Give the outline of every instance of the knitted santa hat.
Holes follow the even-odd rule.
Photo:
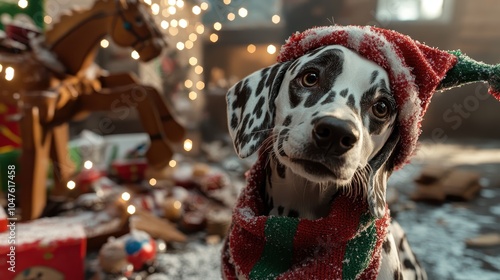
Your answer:
[[[395,167],[399,168],[405,164],[416,150],[418,138],[421,132],[421,122],[434,92],[477,81],[487,81],[490,86],[489,91],[496,99],[500,100],[500,65],[488,65],[484,63],[475,61],[464,55],[459,51],[451,51],[447,52],[432,48],[395,31],[369,26],[336,26],[330,26],[313,28],[300,33],[293,34],[282,47],[278,59],[279,63],[295,59],[318,47],[329,45],[339,45],[349,48],[364,57],[374,62],[386,70],[389,76],[391,90],[397,102],[399,113],[398,118],[401,140],[397,149],[398,153],[395,159]]]

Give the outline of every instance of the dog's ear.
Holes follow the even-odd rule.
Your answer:
[[[284,62],[275,64],[267,68],[255,72],[240,81],[230,89],[227,94],[227,108],[229,132],[238,155],[243,158],[252,154],[261,146],[263,142],[270,134],[274,123],[275,111],[274,101],[280,89],[285,74],[290,62]]]
[[[368,202],[370,211],[373,216],[377,218],[381,218],[385,215],[386,201],[386,190],[388,177],[389,177],[394,169],[394,151],[399,141],[399,130],[397,126],[395,126],[390,136],[381,150],[368,162],[371,168],[369,176],[367,195]]]

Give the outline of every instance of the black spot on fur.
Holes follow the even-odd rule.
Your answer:
[[[286,135],[288,134],[289,130],[290,129],[286,128],[280,131],[278,138],[278,147],[279,155],[284,157],[288,157],[287,156],[283,149],[283,141],[286,140]]]
[[[372,84],[378,76],[379,72],[376,70],[372,72],[370,80],[370,84]]]
[[[284,211],[284,207],[283,206],[279,206],[278,209],[278,213],[281,217],[282,216]]]
[[[315,94],[310,94],[307,98],[304,104],[304,107],[309,108],[317,104],[322,97],[322,96]]]
[[[402,252],[404,252],[405,251],[404,246],[404,242],[406,239],[406,235],[402,235],[404,236],[402,237],[399,244],[398,245],[398,250]]]
[[[385,252],[385,253],[389,254],[391,250],[391,246],[390,242],[388,238],[386,238],[383,244],[383,248]]]
[[[236,115],[236,114],[233,113],[231,119],[231,129],[234,129],[232,130],[236,129],[236,128],[238,124],[238,119]]]
[[[395,270],[394,273],[394,280],[403,280],[403,275],[400,269],[399,268]]]
[[[340,92],[340,96],[344,97],[345,98],[346,97],[348,93],[348,89],[345,89]]]
[[[294,74],[296,69],[299,64],[300,60],[296,59],[290,66],[290,71],[292,75]]]
[[[286,175],[286,169],[284,165],[279,162],[278,162],[276,167],[277,171],[279,177],[284,179]]]
[[[297,107],[301,102],[302,101],[302,97],[294,90],[293,91],[292,86],[290,83],[289,90],[289,98],[290,106],[293,108]]]
[[[353,94],[350,94],[347,101],[346,105],[350,108],[355,112],[357,113],[357,109],[355,105],[355,100]]]
[[[313,117],[317,116],[319,113],[318,111],[317,111],[313,113],[312,116]],[[303,123],[302,121],[301,124]]]
[[[316,55],[318,52],[323,51],[321,50],[325,47],[322,47],[315,49],[307,53],[308,57],[312,57]]]
[[[252,93],[247,80],[243,81],[245,82],[241,81],[236,85],[234,94],[236,97],[232,104],[232,109],[234,110],[238,108],[242,108],[242,112],[245,105],[246,103],[251,94]]]
[[[290,209],[288,213],[288,217],[297,218],[299,217],[299,212],[293,209]]]
[[[282,124],[284,126],[289,126],[292,120],[292,116],[290,115],[288,115],[285,119]]]
[[[405,259],[403,262],[403,266],[407,269],[416,270],[415,266],[414,265],[409,259]]]
[[[255,116],[256,116],[259,120],[262,115],[263,110],[263,106],[265,102],[265,97],[263,96],[261,96],[256,105],[253,112]]]
[[[252,118],[249,123],[248,126],[248,128],[251,128],[254,122],[254,118]]]
[[[321,105],[328,104],[329,104],[333,103],[336,95],[336,92],[334,91],[330,91],[326,97],[321,103]]]

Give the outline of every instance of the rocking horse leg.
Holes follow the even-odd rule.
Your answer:
[[[37,218],[41,215],[46,203],[46,191],[47,193],[46,182],[49,150],[52,136],[50,131],[40,124],[39,111],[37,107],[27,107],[22,109],[23,117],[20,124],[20,128],[22,140],[22,153],[20,159],[20,165],[21,167],[19,179],[20,191],[22,191],[22,195],[19,195],[20,199],[21,212],[22,220],[29,220]]]
[[[51,195],[56,196],[64,196],[67,192],[67,183],[75,170],[75,167],[72,161],[71,161],[68,149],[68,142],[69,138],[68,123],[63,124],[53,128],[53,134],[50,154],[52,161],[53,165],[54,181],[54,188],[51,193]]]
[[[82,108],[89,111],[108,111],[114,108],[118,108],[119,104],[130,107],[136,107],[144,130],[148,133],[151,141],[150,146],[146,154],[149,164],[154,167],[160,168],[166,166],[172,157],[173,152],[170,146],[166,141],[165,135],[161,125],[160,117],[153,101],[149,96],[147,92],[143,92],[140,99],[137,94],[137,87],[122,87],[115,89],[104,89],[102,92],[81,96]]]
[[[164,133],[171,142],[178,142],[182,140],[185,134],[185,130],[173,116],[167,102],[164,97],[160,94],[156,88],[149,86],[142,86],[140,81],[137,76],[131,73],[120,73],[99,77],[103,87],[109,88],[125,86],[130,86],[136,88],[142,88],[151,98],[157,110],[163,126]]]

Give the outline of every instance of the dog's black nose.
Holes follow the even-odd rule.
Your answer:
[[[359,138],[359,132],[356,128],[353,122],[328,116],[319,119],[315,122],[312,134],[315,144],[318,148],[323,149],[327,152],[337,155],[343,154],[353,147]]]

